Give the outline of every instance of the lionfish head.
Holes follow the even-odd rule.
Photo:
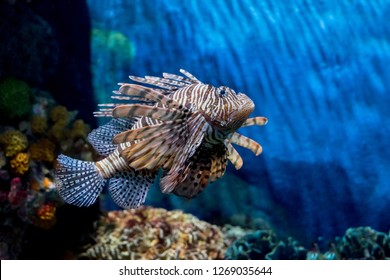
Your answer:
[[[211,106],[205,108],[204,112],[208,116],[207,120],[215,127],[216,127],[220,130],[228,133],[236,131],[248,118],[253,111],[255,106],[253,102],[246,94],[242,93],[237,93],[232,89],[226,86],[212,87],[210,91],[210,85],[205,85],[203,86],[208,87],[208,91],[213,101]]]

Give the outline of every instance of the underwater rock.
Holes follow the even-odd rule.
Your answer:
[[[79,256],[79,258],[86,259],[199,259],[223,259],[226,248],[222,232],[219,227],[207,223],[198,219],[192,215],[183,213],[182,211],[168,211],[164,209],[147,207],[128,210],[108,212],[106,216],[102,217],[98,223],[97,229],[96,244],[92,246]]]

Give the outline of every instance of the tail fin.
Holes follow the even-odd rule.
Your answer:
[[[64,155],[59,155],[57,159],[56,176],[56,185],[59,193],[65,202],[78,206],[89,206],[95,202],[102,190],[105,183],[105,179],[101,175],[93,162],[89,162],[73,159]]]

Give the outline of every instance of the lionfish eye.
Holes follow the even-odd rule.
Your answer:
[[[221,88],[219,90],[219,94],[220,96],[224,96],[227,92],[225,89]]]

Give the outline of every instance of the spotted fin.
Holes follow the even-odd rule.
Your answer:
[[[220,145],[216,145],[211,149],[207,149],[203,147],[198,148],[194,155],[176,169],[172,169],[160,179],[160,185],[162,192],[166,193],[168,192],[172,192],[177,195],[188,198],[192,198],[201,192],[202,192],[209,182],[213,182],[222,176],[226,170],[227,162],[227,150],[224,144]]]
[[[93,162],[89,162],[73,159],[64,155],[59,155],[57,159],[57,164],[56,168],[55,181],[59,194],[65,202],[78,206],[90,206],[95,202],[102,190],[105,183],[105,179],[101,175]]]
[[[226,170],[227,165],[228,161],[227,156],[227,150],[223,145],[223,152],[218,154],[214,153],[213,153],[211,158],[210,177],[210,182],[214,182],[218,179],[223,176]]]
[[[126,209],[133,208],[137,208],[144,204],[149,188],[153,183],[155,176],[154,174],[144,170],[139,172],[132,169],[118,173],[114,177],[109,180],[109,191],[115,203],[121,207]]]
[[[93,130],[88,136],[88,140],[94,148],[100,155],[107,156],[113,152],[116,149],[117,145],[113,143],[114,136],[118,134],[131,129],[135,122],[135,119],[113,119],[106,124],[98,128]]]

